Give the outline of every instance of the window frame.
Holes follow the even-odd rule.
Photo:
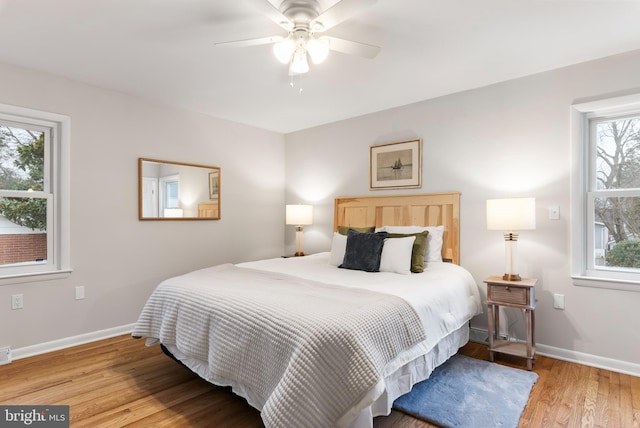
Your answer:
[[[69,151],[70,145],[70,116],[9,105],[0,104],[0,121],[13,123],[17,126],[34,127],[49,133],[49,147],[45,151],[44,190],[34,192],[33,196],[47,199],[47,263],[29,263],[4,266],[0,267],[0,285],[24,282],[38,281],[65,278],[72,272],[70,261],[70,161]],[[16,196],[22,197],[25,195],[16,193]]]
[[[637,191],[626,189],[606,189],[598,190],[592,180],[595,175],[596,162],[594,154],[595,150],[594,128],[593,124],[598,121],[633,115],[640,115],[640,94],[624,96],[582,103],[571,105],[571,206],[573,214],[571,221],[571,275],[574,285],[640,292],[640,273],[629,272],[619,269],[596,268],[594,261],[595,245],[593,227],[595,221],[594,202],[597,197],[618,196],[640,196]]]

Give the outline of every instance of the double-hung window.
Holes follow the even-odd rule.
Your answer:
[[[40,279],[69,273],[69,242],[68,175],[69,118],[61,115],[4,105],[0,105],[0,283],[24,280],[33,280],[35,275]]]
[[[572,266],[574,282],[578,285],[584,285],[640,291],[640,96],[629,96],[583,104],[574,106],[572,119],[573,137],[573,149],[572,206],[573,210],[572,243],[573,247]]]

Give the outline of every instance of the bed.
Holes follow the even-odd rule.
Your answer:
[[[216,385],[227,386],[258,410],[266,427],[371,427],[375,416],[389,414],[394,400],[409,391],[414,384],[428,378],[433,369],[443,363],[469,340],[468,320],[482,311],[478,287],[469,272],[459,266],[459,193],[440,193],[391,196],[348,197],[335,199],[334,232],[330,251],[303,257],[279,258],[236,264],[224,264],[188,273],[162,282],[149,298],[132,333],[133,337],[146,337],[147,346],[160,344],[175,358],[201,377]]]

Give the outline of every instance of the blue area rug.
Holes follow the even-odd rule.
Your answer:
[[[410,392],[398,398],[394,403],[394,408],[423,420],[445,427],[460,428],[491,428],[495,427],[516,428],[529,397],[532,388],[538,378],[536,373],[500,365],[460,355],[454,355],[445,363],[434,370],[429,379],[415,385]]]

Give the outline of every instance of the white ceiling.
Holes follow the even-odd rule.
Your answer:
[[[596,0],[381,0],[326,32],[331,35],[382,47],[376,59],[366,59],[333,52],[324,64],[312,66],[308,74],[294,79],[293,89],[285,66],[276,61],[269,45],[238,48],[215,46],[216,42],[287,34],[262,14],[255,3],[268,0],[0,0],[0,62],[13,64],[152,99],[205,114],[284,133],[302,129],[618,53],[640,49],[640,1]],[[337,0],[320,0],[321,7],[331,7]]]

